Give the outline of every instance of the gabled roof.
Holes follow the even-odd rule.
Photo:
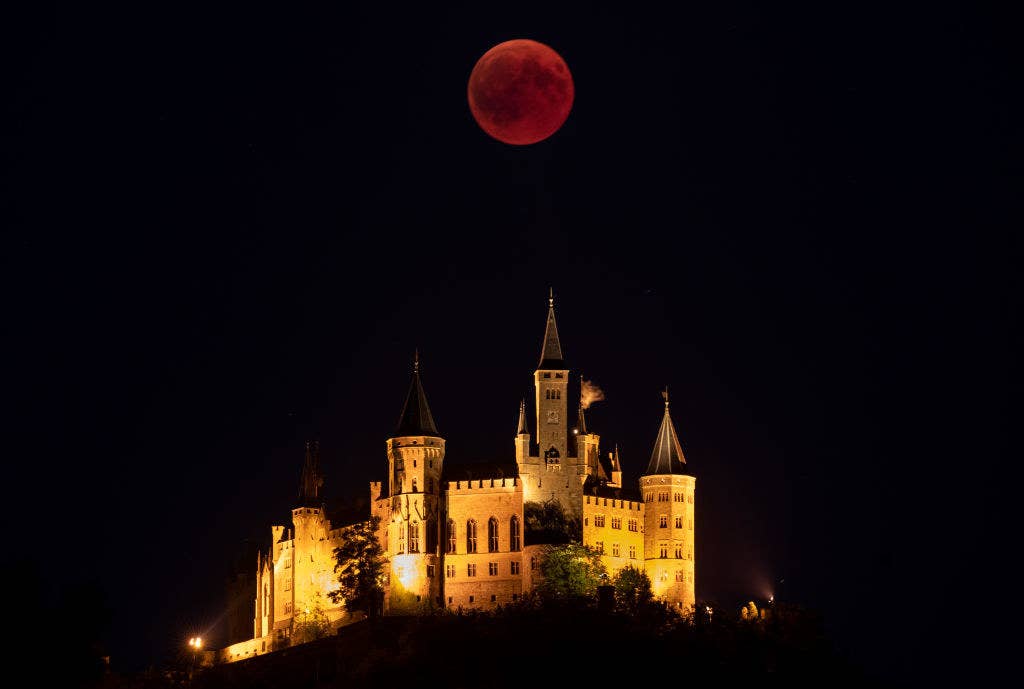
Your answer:
[[[665,411],[648,467],[644,475],[675,474],[691,474],[686,465],[686,461],[671,418],[669,412],[668,396],[667,391],[663,393],[665,400]]]
[[[413,376],[397,427],[395,437],[410,436],[425,436],[440,437],[428,405],[419,374],[418,352],[415,359]]]

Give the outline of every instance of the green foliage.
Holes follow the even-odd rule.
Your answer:
[[[550,545],[545,550],[540,563],[540,570],[543,577],[538,589],[542,597],[553,599],[593,598],[596,594],[597,586],[603,583],[607,577],[606,569],[601,559],[600,550],[577,543],[570,543],[561,545]]]
[[[340,588],[328,594],[332,602],[337,603],[342,600],[346,609],[349,613],[361,611],[372,617],[376,615],[383,590],[386,560],[376,535],[380,520],[376,515],[368,520],[346,527],[342,531],[342,544],[334,549],[335,565],[334,571],[338,576]]]
[[[582,528],[580,520],[566,515],[560,502],[553,499],[543,502],[532,501],[524,503],[524,541],[526,545],[545,544],[563,544],[582,541]]]
[[[303,606],[299,613],[293,617],[291,638],[293,643],[298,644],[316,640],[330,635],[331,629],[329,620],[318,596],[317,598]]]
[[[653,600],[650,577],[643,571],[628,564],[616,573],[611,583],[615,588],[615,601],[617,610],[628,613],[635,614],[643,607],[649,605]]]

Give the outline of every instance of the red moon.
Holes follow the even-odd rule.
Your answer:
[[[525,145],[536,143],[549,137],[559,129],[568,117],[574,98],[574,86],[569,68],[559,54],[547,45],[528,39],[515,39],[495,45],[478,60],[471,73],[467,89],[470,109],[479,126],[493,138],[508,144]]]

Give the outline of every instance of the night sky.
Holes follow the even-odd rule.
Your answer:
[[[987,543],[1002,519],[992,494],[1005,466],[1010,376],[1017,372],[1020,244],[1008,231],[1010,192],[1021,193],[1020,59],[1007,21],[937,2],[921,13],[826,3],[780,9],[759,3],[703,3],[666,12],[659,3],[476,3],[450,8],[370,2],[220,9],[174,3],[39,9],[4,23],[5,81],[0,265],[7,511],[4,589],[17,611],[50,610],[68,634],[94,626],[66,611],[102,609],[114,668],[136,669],[171,655],[196,631],[217,643],[227,567],[246,539],[264,545],[295,504],[305,440],[320,440],[328,498],[366,498],[369,481],[385,479],[385,440],[395,428],[418,347],[425,390],[452,461],[511,460],[519,399],[530,398],[551,287],[567,364],[605,390],[587,418],[606,450],[618,443],[629,487],[649,461],[668,385],[675,424],[697,481],[697,597],[725,603],[770,595],[823,611],[838,646],[873,672],[909,675],[962,657],[963,613],[950,631],[948,613],[976,606],[975,622],[1007,601]],[[561,53],[573,73],[577,98],[565,126],[544,143],[516,148],[491,139],[475,124],[466,103],[466,81],[478,57],[495,43],[519,37],[542,41]]]

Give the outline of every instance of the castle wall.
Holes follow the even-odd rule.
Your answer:
[[[599,548],[603,551],[602,561],[607,569],[609,577],[613,577],[623,567],[630,565],[638,569],[644,569],[645,546],[644,539],[644,506],[642,502],[586,495],[583,500],[582,511],[583,515],[582,538],[585,545]]]
[[[450,609],[486,609],[518,600],[522,595],[525,564],[523,549],[523,485],[519,479],[513,477],[447,482],[445,525],[442,531],[444,605]],[[490,552],[488,524],[492,517],[497,521],[497,550]],[[476,553],[470,552],[470,544],[467,538],[467,525],[470,520],[476,521]],[[455,552],[448,552],[447,519],[455,523]],[[518,548],[513,544],[510,526],[514,516],[518,521]]]

